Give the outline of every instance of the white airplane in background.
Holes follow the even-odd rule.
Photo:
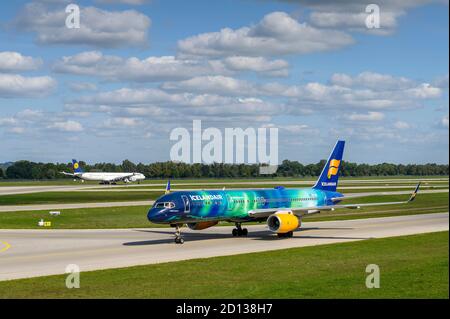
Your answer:
[[[100,184],[116,184],[116,182],[122,181],[126,183],[134,182],[144,180],[145,176],[141,173],[130,173],[108,172],[85,172],[81,169],[79,164],[76,159],[72,160],[73,165],[74,173],[60,172],[63,174],[68,176],[72,176],[81,179],[83,183],[85,180],[90,181],[100,181]]]

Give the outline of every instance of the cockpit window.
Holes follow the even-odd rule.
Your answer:
[[[155,203],[154,209],[155,208],[174,208],[175,206],[176,205],[172,202],[159,202]]]
[[[174,208],[175,206],[176,205],[172,202],[165,202],[164,205],[164,207],[169,208]]]

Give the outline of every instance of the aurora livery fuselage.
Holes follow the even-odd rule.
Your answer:
[[[309,188],[288,189],[279,186],[272,189],[212,190],[181,191],[170,193],[170,181],[167,186],[166,194],[157,199],[147,215],[149,221],[161,224],[169,224],[176,227],[175,243],[184,243],[179,229],[184,223],[194,230],[201,230],[215,225],[220,221],[234,222],[236,227],[233,231],[233,236],[247,236],[247,229],[241,229],[241,223],[266,220],[269,230],[276,233],[280,237],[292,237],[294,232],[301,224],[301,219],[304,215],[318,213],[322,211],[332,211],[339,208],[360,208],[364,206],[386,205],[406,203],[414,200],[419,184],[408,201],[398,202],[352,204],[340,204],[344,200],[368,195],[346,195],[336,192],[345,142],[338,141],[330,155],[318,179],[313,187]]]
[[[275,209],[304,208],[331,205],[335,204],[332,199],[343,195],[339,193],[311,188],[291,189],[287,189],[283,187],[272,189],[230,190],[216,191],[212,190],[206,191],[183,191],[167,194],[159,198],[157,202],[148,214],[148,219],[155,223],[169,223],[169,224],[211,221],[229,220],[235,222],[242,222],[255,220],[256,216],[252,216],[252,212],[264,209]]]

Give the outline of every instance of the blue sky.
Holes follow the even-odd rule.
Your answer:
[[[74,1],[81,9],[81,29],[66,29],[64,8],[71,2],[61,0],[2,2],[0,13],[0,162],[23,159],[36,161],[67,162],[73,157],[90,162],[119,162],[127,158],[138,163],[169,160],[170,147],[175,143],[169,140],[170,131],[176,127],[191,128],[193,119],[201,119],[205,127],[279,127],[279,159],[298,160],[305,163],[315,162],[326,156],[337,138],[347,140],[345,160],[370,163],[390,162],[399,163],[448,163],[448,68],[448,0],[379,1],[381,28],[368,30],[365,24],[367,1],[354,0],[336,4],[327,0],[272,0],[214,1],[110,0]]]

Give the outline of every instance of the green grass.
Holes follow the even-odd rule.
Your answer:
[[[135,201],[153,200],[162,195],[164,191],[158,192],[114,192],[104,191],[102,192],[48,192],[25,194],[6,195],[0,196],[0,205],[11,205],[44,204],[59,204],[78,203],[101,202]]]
[[[449,280],[448,275],[449,241],[448,232],[426,234],[360,241],[356,242],[280,250],[269,252],[210,258],[81,273],[81,287],[77,289],[66,289],[64,275],[0,282],[0,298],[195,298],[449,298]],[[380,269],[380,288],[368,289],[365,284],[367,274],[365,270],[368,264],[377,264]]]
[[[41,211],[34,211],[14,212],[0,213],[0,229],[43,229],[37,225],[38,221],[42,218],[46,221],[52,221],[52,226],[44,229],[94,229],[131,228],[156,227],[160,227],[165,226],[150,223],[147,219],[147,212],[150,206],[132,206],[128,207],[93,208],[83,209],[74,209],[60,210],[61,216],[49,216],[49,210]]]
[[[53,223],[51,229],[80,229],[113,228],[133,228],[156,227],[166,227],[163,225],[150,224],[146,218],[146,216],[149,206],[132,206],[128,207],[95,208],[73,209],[69,209],[61,210],[61,216],[49,216],[49,210],[35,211],[0,212],[0,229],[42,229],[42,227],[38,227],[37,222],[42,218]],[[415,201],[409,204],[375,207],[370,207],[359,210],[344,209],[331,212],[325,212],[305,217],[304,221],[313,221],[336,220],[405,215],[439,212],[444,212],[448,211],[449,193],[431,193],[429,194],[419,194]],[[397,195],[393,196],[371,197],[355,199],[352,201],[360,203],[382,201],[397,201],[407,199],[408,195]],[[220,223],[224,225],[230,225],[227,223]]]

